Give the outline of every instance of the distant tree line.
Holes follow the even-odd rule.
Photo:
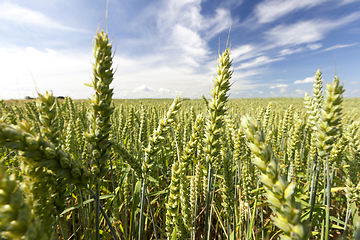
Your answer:
[[[37,99],[29,96],[25,96],[25,100],[26,100]],[[65,99],[65,97],[63,96],[58,96],[55,98],[60,99]]]

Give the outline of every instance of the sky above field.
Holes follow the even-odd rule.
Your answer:
[[[323,73],[324,82],[331,82],[336,73],[346,90],[345,97],[360,97],[360,0],[209,0],[110,0],[108,11],[108,36],[113,39],[115,78],[112,84],[114,88],[114,98],[172,98],[177,95],[189,98],[201,98],[203,93],[208,98],[215,72],[217,55],[226,48],[228,36],[233,62],[233,71],[231,97],[303,97],[306,91],[311,94],[314,74],[319,68]],[[97,28],[106,30],[106,0],[14,0],[8,1],[0,0],[0,99],[15,99],[27,96],[36,97],[36,91],[43,93],[49,89],[57,96],[69,96],[73,98],[90,98],[93,90],[83,84],[91,82],[92,44]]]

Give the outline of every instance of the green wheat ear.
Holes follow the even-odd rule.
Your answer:
[[[241,120],[241,125],[245,132],[249,147],[253,153],[252,162],[261,172],[260,179],[264,186],[266,191],[265,196],[272,207],[273,211],[276,213],[276,217],[273,217],[274,224],[286,234],[281,236],[282,239],[308,239],[309,230],[308,226],[301,222],[301,204],[295,201],[295,182],[287,183],[284,177],[280,175],[280,166],[272,151],[271,147],[265,142],[265,135],[258,122],[248,116],[244,116]]]
[[[114,109],[111,105],[112,101],[113,89],[109,87],[113,80],[114,72],[112,68],[113,59],[112,54],[112,44],[109,40],[108,35],[102,31],[101,33],[97,32],[94,43],[93,50],[95,61],[93,65],[93,76],[92,83],[86,85],[93,87],[95,91],[95,93],[90,101],[92,108],[92,112],[87,115],[90,122],[89,132],[84,135],[91,144],[91,150],[93,157],[91,164],[91,171],[97,176],[95,180],[97,181],[107,174],[108,170],[107,166],[107,162],[109,158],[108,151],[110,144],[109,138],[111,127],[110,118],[114,110]]]
[[[327,84],[325,92],[325,95],[320,112],[317,126],[317,130],[316,134],[317,140],[316,144],[319,149],[319,153],[320,157],[324,158],[325,156],[329,155],[334,143],[336,139],[336,136],[339,132],[339,126],[341,123],[342,109],[341,104],[343,100],[343,96],[342,95],[345,91],[341,85],[337,76],[336,75],[332,83]]]
[[[38,93],[37,106],[39,114],[40,123],[42,124],[41,128],[41,132],[44,137],[53,143],[57,146],[59,145],[61,141],[61,137],[59,129],[57,112],[56,107],[56,98],[54,97],[52,92],[48,93],[47,91],[45,95]]]
[[[34,215],[29,205],[25,202],[23,194],[19,187],[14,175],[9,176],[6,172],[5,167],[0,166],[0,227],[1,231],[0,236],[9,239],[27,239],[32,240],[39,239],[44,240],[51,239],[45,233],[40,221],[35,219]]]
[[[141,169],[142,171],[142,178],[146,181],[148,181],[147,177],[151,169],[155,162],[154,161],[155,156],[160,150],[160,146],[162,143],[165,137],[168,132],[170,126],[174,121],[174,119],[179,109],[180,109],[181,103],[180,98],[176,97],[173,102],[163,119],[161,119],[158,126],[156,130],[155,129],[151,138],[150,138],[148,143],[148,147],[144,149],[145,154]]]
[[[205,143],[206,161],[216,168],[220,166],[219,162],[221,146],[221,141],[222,129],[224,126],[224,116],[227,110],[225,107],[225,103],[227,102],[229,97],[228,93],[230,89],[231,85],[230,81],[233,72],[230,70],[232,62],[230,59],[230,50],[231,49],[227,48],[222,55],[219,55],[217,69],[217,75],[213,81],[214,82],[214,86],[211,92],[212,99],[208,103],[208,118],[206,122],[205,131]]]
[[[180,188],[180,180],[181,170],[180,165],[178,161],[174,161],[172,168],[172,172],[170,188],[170,192],[166,206],[167,211],[166,212],[166,223],[165,221],[168,237],[172,233],[175,227],[178,223],[179,206]]]

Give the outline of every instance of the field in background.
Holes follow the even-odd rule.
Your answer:
[[[323,86],[320,70],[316,73],[312,97],[261,99],[228,99],[232,74],[228,48],[219,58],[210,99],[192,100],[176,98],[172,100],[149,99],[133,100],[113,100],[111,85],[113,78],[111,46],[106,34],[98,32],[94,42],[94,61],[92,83],[88,84],[96,93],[87,101],[59,100],[50,93],[40,94],[36,101],[0,101],[0,189],[0,235],[5,239],[204,239],[339,239],[360,239],[359,205],[360,201],[360,173],[359,98],[343,99],[344,90],[336,76],[333,82]]]

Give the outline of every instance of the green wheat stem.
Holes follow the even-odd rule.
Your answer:
[[[119,239],[116,233],[114,228],[113,227],[111,222],[105,211],[101,205],[100,203],[99,205],[99,209],[102,214],[103,215],[106,222],[109,228],[113,238],[116,240],[120,240]],[[95,193],[90,189],[86,189],[90,192],[96,202],[96,193]],[[123,237],[122,239],[124,239]]]
[[[207,172],[208,170],[207,179],[208,177],[207,186],[206,205],[205,223],[204,235],[204,239],[207,240],[208,240],[210,236],[208,236],[209,221],[209,214],[210,202],[210,198],[211,180],[212,175],[211,162],[210,164],[209,162]]]
[[[99,196],[100,198],[100,193],[99,184],[96,184],[95,199],[95,240],[99,240],[100,238],[100,226],[99,215],[100,205],[100,201]]]
[[[139,227],[139,231],[138,240],[141,240],[143,235],[144,227],[144,217],[145,199],[145,191],[146,187],[145,180],[142,180],[142,184],[141,199],[140,208],[141,208],[140,212]]]
[[[209,240],[210,238],[211,223],[212,219],[212,212],[214,208],[214,207],[213,203],[215,198],[216,183],[217,173],[216,175],[216,170],[214,170],[214,182],[212,192],[212,194],[210,206],[209,223],[207,224],[209,224],[207,237],[208,237],[207,239]]]
[[[152,222],[154,231],[155,239],[158,240],[156,228],[156,224],[155,222],[153,210],[151,205],[150,198],[146,187],[145,189],[146,197],[149,205],[151,217]]]

